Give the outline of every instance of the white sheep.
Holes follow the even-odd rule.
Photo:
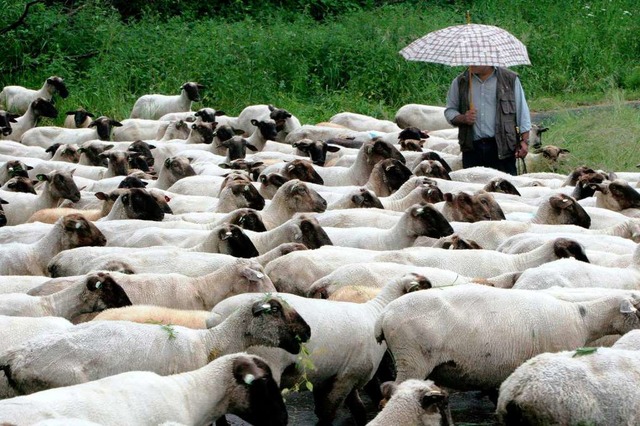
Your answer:
[[[230,124],[235,128],[244,130],[246,135],[251,135],[255,130],[251,125],[253,119],[258,120],[268,118],[274,120],[276,124],[277,135],[273,140],[280,142],[284,142],[288,135],[301,127],[300,121],[294,116],[286,110],[274,107],[273,105],[252,105],[243,109],[236,119],[228,120],[223,124]]]
[[[204,88],[204,86],[195,82],[186,82],[181,87],[181,93],[178,95],[166,95],[156,94],[144,95],[137,99],[133,107],[130,118],[139,118],[156,120],[168,113],[175,112],[182,112],[191,111],[192,102],[200,101],[200,97],[199,90]]]
[[[416,204],[406,210],[398,220],[395,226],[389,229],[382,229],[370,227],[354,228],[335,228],[325,227],[324,229],[335,246],[351,247],[374,250],[389,250],[400,249],[412,246],[418,236],[427,236],[431,238],[438,238],[452,234],[453,229],[445,217],[432,206]]]
[[[409,274],[387,284],[376,298],[362,304],[311,299],[290,294],[277,294],[303,316],[313,331],[310,339],[306,346],[310,357],[309,361],[314,367],[303,372],[299,369],[281,375],[288,365],[295,362],[295,358],[281,350],[266,348],[250,348],[249,352],[258,354],[266,359],[272,367],[275,380],[281,379],[280,387],[288,387],[300,379],[301,374],[313,384],[316,413],[321,423],[329,424],[335,417],[337,410],[344,401],[356,419],[357,424],[366,424],[357,393],[373,376],[385,352],[384,346],[378,346],[374,340],[373,327],[377,317],[386,304],[407,293],[431,288],[430,281],[421,275]],[[214,307],[211,318],[206,324],[210,326],[220,323],[239,307],[256,300],[256,295],[238,295],[224,301]],[[337,338],[337,336],[348,336],[348,338]]]
[[[396,385],[392,382],[386,382],[382,384],[381,389],[383,395],[388,401],[382,411],[366,426],[410,425],[419,426],[432,426],[453,425],[450,411],[448,394],[429,380],[425,381],[411,379]]]
[[[496,411],[499,421],[503,424],[603,424],[638,424],[640,420],[640,408],[638,404],[640,397],[637,382],[640,378],[640,351],[601,347],[596,349],[578,349],[555,353],[543,353],[529,360],[517,368],[501,385]]]
[[[360,131],[376,131],[388,133],[392,132],[401,131],[401,128],[396,124],[390,121],[377,119],[366,115],[348,112],[342,112],[331,117],[329,122],[339,124],[353,130]]]
[[[580,245],[570,240],[558,239],[549,242],[530,252],[516,255],[500,253],[493,250],[449,250],[437,248],[412,247],[399,250],[381,251],[360,249],[348,247],[324,246],[319,249],[293,253],[270,262],[265,269],[278,291],[300,294],[305,294],[312,283],[325,276],[340,266],[364,262],[391,262],[448,269],[464,276],[483,278],[495,277],[504,273],[520,271],[571,255],[586,258]]]
[[[50,101],[45,100],[41,98],[36,98],[29,106],[26,112],[21,116],[17,118],[15,123],[11,126],[12,132],[8,135],[0,135],[0,139],[11,140],[20,142],[25,133],[35,128],[40,117],[56,118],[58,113],[58,112]]]
[[[523,362],[539,353],[573,349],[584,345],[588,342],[609,334],[623,334],[630,330],[640,328],[640,316],[634,305],[640,305],[640,292],[629,295],[614,294],[581,302],[568,302],[538,291],[502,289],[476,285],[461,285],[430,292],[418,292],[390,303],[380,316],[376,326],[376,336],[380,342],[385,341],[392,353],[397,365],[396,383],[413,378],[419,379],[430,378],[441,385],[462,390],[476,389],[487,390],[495,389]]]
[[[395,121],[400,128],[415,127],[426,130],[433,131],[454,128],[447,121],[444,115],[444,107],[416,104],[406,104],[399,108],[395,116]]]
[[[0,108],[13,112],[24,114],[32,102],[38,98],[42,98],[48,101],[51,101],[55,93],[59,93],[62,98],[68,97],[68,90],[62,78],[56,76],[52,76],[47,79],[39,90],[28,89],[21,86],[5,86],[0,93]]]
[[[35,296],[19,293],[0,295],[0,315],[38,317],[53,316],[71,319],[79,314],[97,312],[106,309],[131,305],[131,302],[124,290],[109,275],[91,275],[59,292],[44,296]]]
[[[0,269],[4,275],[45,275],[48,262],[57,254],[72,248],[90,245],[106,245],[106,240],[100,231],[90,222],[80,215],[74,214],[59,219],[48,233],[35,243],[29,244],[14,243],[10,244],[5,244],[0,247]]]
[[[121,126],[121,123],[106,116],[101,116],[92,121],[87,128],[71,129],[60,127],[48,126],[36,127],[26,131],[22,136],[21,143],[30,146],[38,146],[46,148],[56,143],[62,143],[78,145],[84,142],[98,139],[104,141],[109,141],[111,137],[112,128]]]
[[[139,118],[131,118],[129,119],[120,120],[121,126],[113,130],[112,139],[114,141],[125,141],[148,140],[156,139],[160,128],[162,127],[166,128],[170,122],[165,121]]]
[[[0,352],[0,370],[4,370],[11,387],[23,395],[47,389],[81,383],[129,371],[151,371],[162,376],[193,370],[204,366],[209,361],[223,355],[242,351],[253,345],[276,346],[295,354],[299,353],[301,343],[309,339],[310,331],[309,324],[292,308],[273,296],[258,295],[258,301],[243,304],[225,321],[210,329],[194,329],[168,324],[143,324],[126,321],[92,321],[78,325],[64,333],[51,334],[34,339]],[[154,356],[147,356],[151,347]]]
[[[21,193],[9,192],[0,190],[0,196],[10,204],[5,209],[5,214],[9,225],[25,223],[33,213],[44,208],[51,208],[57,205],[60,200],[65,199],[76,201],[80,200],[80,193],[73,179],[73,172],[70,173],[53,171],[47,174],[37,174],[38,180],[45,183],[40,189],[40,194]]]
[[[79,108],[73,111],[67,111],[65,120],[63,124],[63,127],[72,129],[77,128],[87,128],[91,122],[94,117],[95,117],[93,113],[87,111],[83,108]]]
[[[70,417],[78,419],[86,426],[88,421],[104,424],[125,424],[145,426],[156,426],[161,423],[190,425],[211,424],[228,412],[237,414],[255,424],[264,424],[285,425],[287,420],[286,408],[271,376],[269,366],[258,357],[239,353],[222,357],[202,366],[197,370],[166,377],[147,371],[134,371],[71,387],[50,390],[32,395],[1,401],[2,421],[18,424],[33,424],[55,418]]]

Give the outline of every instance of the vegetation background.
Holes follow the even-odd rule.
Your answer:
[[[513,67],[521,76],[532,111],[559,110],[582,105],[613,104],[613,108],[580,114],[560,113],[543,123],[551,127],[544,140],[573,150],[568,168],[581,164],[617,170],[632,170],[640,160],[640,115],[637,108],[625,107],[625,101],[640,99],[640,3],[636,0],[559,1],[555,0],[421,0],[224,0],[203,2],[191,0],[40,0],[30,1],[0,0],[0,86],[14,84],[37,88],[51,75],[62,76],[70,89],[70,97],[57,103],[61,113],[82,106],[95,113],[124,120],[138,96],[149,93],[177,94],[184,81],[196,81],[207,86],[201,106],[210,106],[236,116],[246,105],[268,103],[290,110],[304,123],[323,122],[339,111],[351,111],[393,120],[396,109],[407,103],[443,105],[450,81],[462,69],[404,60],[397,51],[430,31],[465,22],[465,11],[470,11],[473,22],[499,26],[515,34],[528,48],[532,66]],[[63,114],[52,123],[62,124]]]

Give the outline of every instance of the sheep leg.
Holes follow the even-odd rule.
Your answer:
[[[410,348],[401,348],[403,349],[393,353],[395,360],[397,373],[395,383],[399,384],[408,379],[412,379],[425,380],[437,365],[436,361],[428,357],[428,355],[421,352],[419,348],[413,350]]]
[[[353,388],[346,398],[345,403],[355,421],[356,425],[366,425],[367,421],[367,414],[366,409],[360,397],[357,389]]]
[[[350,382],[340,381],[334,376],[319,384],[314,386],[313,393],[315,405],[315,413],[319,420],[317,425],[331,425],[336,416],[338,408],[345,400],[353,388],[354,384]]]

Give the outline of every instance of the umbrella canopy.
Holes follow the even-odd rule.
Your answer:
[[[438,63],[453,66],[459,66],[480,65],[506,67],[525,64],[530,65],[527,50],[523,43],[507,31],[495,26],[478,24],[466,24],[464,25],[453,26],[429,33],[413,42],[400,51],[401,56],[408,60]]]

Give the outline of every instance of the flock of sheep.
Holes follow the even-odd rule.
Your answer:
[[[456,131],[443,119],[443,108],[414,104],[402,106],[393,122],[348,112],[334,115],[328,122],[303,125],[291,112],[269,105],[249,105],[236,118],[209,107],[191,111],[204,86],[187,81],[178,96],[144,95],[135,103],[130,118],[120,121],[81,109],[67,112],[65,127],[37,126],[39,117],[57,117],[52,97],[70,95],[62,78],[53,76],[38,90],[6,85],[0,93],[0,337],[0,423],[8,425],[226,425],[225,414],[235,414],[255,425],[286,425],[289,417],[280,389],[312,390],[318,424],[330,425],[344,403],[358,425],[453,425],[448,392],[472,390],[485,391],[496,405],[496,420],[503,424],[640,424],[640,319],[640,173],[612,173],[581,166],[568,175],[552,172],[568,151],[541,143],[542,127],[534,127],[530,141],[539,149],[527,157],[529,174],[512,176],[486,168],[462,169]],[[372,420],[359,397],[364,390],[382,409]]]

